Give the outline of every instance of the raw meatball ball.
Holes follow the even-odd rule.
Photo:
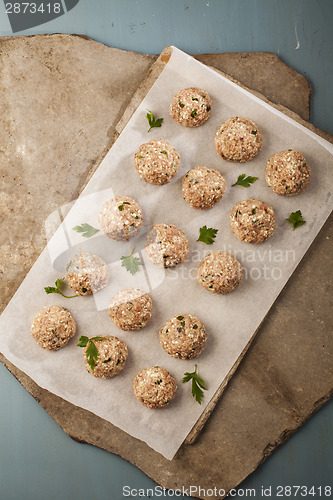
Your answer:
[[[194,127],[202,125],[209,117],[211,112],[212,104],[211,98],[206,91],[199,88],[191,87],[182,90],[176,93],[173,98],[170,107],[170,116],[178,123],[186,127]]]
[[[154,367],[143,369],[137,374],[133,382],[134,394],[139,401],[145,406],[151,409],[163,408],[169,404],[174,399],[177,387],[176,381],[169,373],[166,369],[157,366]]]
[[[259,200],[250,199],[238,202],[231,211],[231,227],[233,234],[246,243],[260,243],[272,236],[275,230],[275,215],[272,207]]]
[[[31,334],[39,345],[44,348],[50,350],[57,350],[67,344],[70,338],[74,336],[76,331],[76,323],[68,310],[63,307],[57,306],[47,306],[34,316],[30,330]]]
[[[226,187],[226,183],[224,178],[219,171],[213,168],[208,168],[203,166],[199,166],[187,172],[183,178],[182,185],[182,191],[184,199],[194,208],[199,208],[204,209],[213,207],[216,203],[220,201],[224,193]]]
[[[67,268],[66,278],[69,285],[76,294],[81,295],[88,295],[94,293],[103,288],[107,285],[109,277],[109,271],[106,262],[100,257],[93,254],[80,252],[82,253],[75,255],[68,265]]]
[[[138,289],[126,289],[119,292],[113,297],[108,310],[110,317],[117,327],[126,331],[132,331],[139,330],[147,324],[151,317],[152,299],[148,294]]]
[[[91,339],[83,350],[84,362],[88,372],[96,377],[104,379],[112,378],[124,369],[128,353],[127,345],[116,337],[108,335],[107,336],[99,337],[101,340]],[[92,341],[98,351],[98,357],[93,360],[95,364],[93,369],[89,363],[89,352],[87,352]]]
[[[159,333],[160,342],[164,350],[170,355],[176,358],[185,359],[192,359],[198,356],[204,348],[207,337],[207,333],[203,324],[197,317],[187,314],[182,314],[184,315],[175,316],[168,320]]]
[[[215,137],[215,147],[218,154],[225,160],[240,162],[245,162],[250,160],[258,154],[262,147],[262,135],[256,124],[247,118],[237,117],[233,117],[225,121],[218,130]]]
[[[295,150],[290,149],[274,154],[268,161],[266,169],[265,177],[267,185],[272,188],[274,192],[280,195],[294,195],[303,192],[309,184],[310,180],[311,171],[303,154]]]
[[[203,258],[198,268],[197,275],[197,281],[210,292],[220,294],[226,294],[231,292],[242,282],[242,270],[241,265],[233,256],[226,252],[220,251],[214,251]]]
[[[143,220],[141,207],[137,203],[136,201],[129,197],[124,196],[122,197],[117,197],[113,200],[108,201],[104,203],[99,212],[99,223],[103,231],[108,237],[118,241],[130,239],[140,231]]]
[[[178,171],[180,164],[180,156],[173,146],[166,141],[160,140],[154,140],[141,145],[134,157],[135,168],[140,177],[145,181],[152,184],[160,185],[168,183]]]
[[[173,225],[161,224],[155,224],[149,231],[147,235],[145,250],[148,258],[154,265],[160,268],[166,268],[173,267],[181,263],[186,259],[189,249],[189,243],[185,233]]]

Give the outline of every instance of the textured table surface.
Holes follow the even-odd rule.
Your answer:
[[[2,441],[9,444],[0,448],[1,469],[0,484],[3,499],[27,497],[24,492],[28,477],[31,498],[87,498],[122,498],[121,486],[128,483],[134,487],[152,485],[139,471],[116,457],[91,447],[81,446],[69,440],[47,415],[8,373],[1,367],[1,383],[0,387],[3,404],[1,414],[2,429],[6,429]],[[313,16],[308,2],[294,2],[299,7],[291,9],[291,15],[287,16],[286,4],[282,1],[282,6],[268,22],[269,26],[285,17],[286,22],[281,31],[275,34],[274,44],[266,26],[265,35],[256,31],[255,17],[259,11],[259,2],[244,24],[245,2],[236,2],[230,27],[226,26],[222,37],[216,25],[209,35],[201,33],[194,41],[189,32],[192,24],[199,19],[205,20],[200,6],[195,2],[186,9],[186,5],[180,2],[184,10],[179,20],[187,19],[185,33],[169,38],[164,29],[160,31],[161,48],[154,40],[154,50],[147,49],[143,42],[142,33],[124,29],[127,22],[133,14],[129,12],[126,6],[114,10],[114,15],[119,22],[116,27],[119,45],[143,51],[156,52],[169,42],[173,43],[191,52],[200,52],[237,50],[272,50],[280,54],[284,60],[295,60],[294,66],[302,72],[311,73],[318,84],[314,86],[315,96],[324,85],[325,91],[319,93],[324,101],[329,92],[330,59],[324,67],[324,61],[332,47],[326,37],[328,25],[325,21],[325,12],[329,3],[324,1]],[[329,404],[277,452],[246,482],[246,486],[258,487],[262,484],[294,484],[302,482],[319,485],[330,480],[329,460],[332,455],[332,444],[329,440],[331,423],[330,414],[333,404]],[[79,19],[85,28],[88,17],[85,10],[68,27],[70,13],[63,18],[35,31],[45,31],[52,24],[54,31],[84,31],[89,35],[89,30],[75,28]],[[92,31],[99,32],[99,37],[115,45],[114,40],[107,28],[107,22],[100,19],[103,28],[98,30],[96,18],[90,19]],[[235,34],[227,40],[223,38],[238,20],[243,23],[243,38],[239,35],[237,44],[230,46],[231,40],[235,41]],[[304,53],[295,51],[294,40],[295,32],[291,23],[297,23],[303,27],[300,50],[304,48]],[[320,126],[329,130],[328,115],[322,106],[321,113],[313,113],[312,118],[318,126],[326,121],[327,126]],[[216,13],[230,15],[230,9],[223,1],[218,8],[215,1],[210,3]],[[317,32],[316,37],[305,36],[308,18],[312,18],[311,33]],[[145,3],[147,11],[141,6],[140,15],[150,17],[154,14]],[[56,478],[67,473],[71,469],[70,477],[60,484]],[[206,43],[209,37],[215,37],[216,44],[209,50]],[[151,23],[155,31],[160,24],[152,19]],[[9,35],[8,28],[5,24],[1,34]],[[121,39],[121,25],[124,28]],[[252,35],[252,45],[248,41]],[[203,44],[198,47],[198,39]]]

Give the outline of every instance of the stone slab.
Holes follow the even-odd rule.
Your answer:
[[[303,120],[310,120],[311,87],[307,79],[292,68],[282,62],[280,58],[274,54],[270,53],[254,52],[250,53],[203,54],[195,56],[199,61],[211,66],[231,76],[249,88],[262,94],[270,101],[275,104],[279,104],[298,114]]]
[[[109,48],[85,38],[69,35],[45,35],[41,36],[0,39],[1,90],[0,103],[6,113],[2,115],[0,165],[2,187],[0,205],[1,236],[0,246],[1,310],[6,305],[45,244],[43,226],[47,215],[59,206],[75,198],[86,181],[88,174],[96,168],[126,121],[167,60],[162,57],[151,67],[156,58]],[[267,316],[247,354],[194,445],[181,447],[175,458],[169,462],[145,445],[102,419],[70,404],[40,388],[2,356],[1,361],[71,437],[79,441],[88,442],[119,455],[136,465],[158,483],[167,488],[196,485],[207,488],[217,485],[228,490],[238,485],[262,461],[332,395],[333,342],[328,334],[331,324],[328,288],[328,277],[333,275],[326,258],[333,251],[329,232],[332,226],[332,218],[325,225]],[[305,81],[303,88],[306,101],[310,99],[309,88]],[[208,63],[218,65],[218,57],[214,54],[215,62],[208,57]],[[285,112],[302,122],[301,118],[278,106]],[[309,127],[332,141],[331,136]],[[269,87],[271,74],[268,70],[266,76]],[[202,460],[208,465],[202,471]],[[308,110],[296,110],[304,115]]]
[[[0,237],[0,264],[1,310],[11,298],[45,245],[44,223],[49,214],[64,204],[76,198],[90,170],[98,165],[112,145],[115,127],[137,87],[144,77],[153,61],[153,57],[114,49],[82,37],[62,35],[45,35],[46,36],[0,38],[0,102],[1,116],[0,139],[0,220],[4,230]]]

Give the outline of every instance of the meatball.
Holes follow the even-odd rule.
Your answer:
[[[204,348],[207,337],[207,333],[203,324],[197,317],[189,314],[184,314],[182,315],[174,316],[166,322],[159,332],[159,336],[160,342],[164,350],[170,355],[176,358],[185,359],[192,359],[198,356]]]
[[[108,284],[109,274],[108,266],[102,258],[93,254],[80,252],[82,253],[75,255],[68,265],[66,271],[66,279],[71,289],[78,295],[88,295],[94,293],[103,288]]]
[[[183,178],[182,187],[183,198],[194,208],[198,208],[203,209],[212,207],[221,200],[226,188],[226,183],[224,178],[219,171],[213,168],[208,168],[203,166],[199,166],[187,172]]]
[[[210,116],[212,105],[212,100],[206,91],[199,88],[192,87],[181,90],[174,95],[169,110],[171,118],[173,119],[181,125],[187,127],[194,127],[202,125]]]
[[[113,297],[108,310],[110,317],[116,326],[121,329],[127,331],[132,331],[139,330],[147,324],[151,317],[152,299],[148,294],[138,289],[126,289],[121,291],[120,291]]]
[[[197,281],[210,292],[220,294],[226,294],[231,292],[242,282],[242,269],[241,265],[233,256],[226,252],[220,251],[214,251],[203,258],[197,270]]]
[[[262,135],[256,124],[247,118],[237,117],[233,117],[222,123],[215,136],[215,147],[218,154],[225,160],[240,162],[245,162],[250,160],[256,156],[262,147]]]
[[[169,404],[174,399],[177,388],[176,380],[171,376],[167,370],[158,366],[149,368],[143,369],[136,375],[133,384],[134,394],[139,401],[145,406],[151,409],[163,408]]]
[[[87,343],[86,347],[83,349],[84,363],[88,372],[98,378],[106,379],[114,377],[124,368],[128,354],[127,345],[116,337],[108,335],[107,336],[91,338]],[[92,358],[89,352],[87,352],[92,342],[97,350],[98,355]]]
[[[134,157],[135,168],[140,177],[145,181],[152,184],[160,185],[168,183],[174,176],[177,172],[180,166],[180,156],[173,146],[166,141],[160,140],[154,140],[141,145]]]
[[[117,197],[104,203],[99,212],[99,223],[103,231],[108,237],[119,241],[128,240],[136,235],[141,229],[143,221],[142,210],[135,200],[129,197],[124,196],[122,197]]]
[[[267,185],[272,188],[274,192],[280,195],[295,195],[301,193],[309,186],[311,171],[303,154],[295,150],[290,149],[274,154],[268,161],[265,176]]]
[[[147,235],[145,250],[148,258],[154,265],[160,268],[166,268],[173,267],[181,263],[186,259],[189,249],[189,243],[185,233],[173,225],[161,224],[155,224],[149,231]]]
[[[52,350],[57,350],[66,345],[70,339],[70,338],[74,336],[76,331],[76,323],[68,310],[63,307],[57,306],[46,306],[34,316],[30,331],[36,342],[45,349]]]
[[[272,236],[275,230],[275,215],[272,207],[259,200],[252,199],[248,199],[243,201],[238,202],[233,208],[230,215],[231,229],[234,235],[238,237],[242,241],[249,243],[260,243]]]

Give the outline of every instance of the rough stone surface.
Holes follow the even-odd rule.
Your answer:
[[[44,222],[48,214],[62,204],[75,198],[85,182],[88,173],[96,168],[125,122],[168,59],[164,54],[150,70],[154,57],[120,51],[80,37],[65,35],[41,36],[0,39],[0,106],[6,111],[2,115],[0,160],[1,178],[0,221],[1,225],[0,260],[1,311],[6,305],[45,243]],[[333,361],[332,323],[329,300],[329,279],[333,270],[326,257],[332,253],[332,217],[325,225],[266,317],[255,339],[194,445],[181,447],[174,459],[169,462],[142,442],[133,438],[104,420],[61,399],[42,389],[1,355],[0,360],[70,436],[79,441],[88,442],[119,455],[133,463],[162,486],[173,488],[198,484],[205,489],[217,485],[227,490],[236,486],[262,461],[332,395]],[[264,84],[263,64],[260,68],[263,92],[274,87],[275,77],[271,83],[272,71],[267,71]],[[291,96],[297,85],[292,83],[295,74],[292,69],[289,75]],[[282,107],[276,107],[306,125],[298,116]],[[133,93],[149,68],[149,75],[132,98]],[[297,91],[309,99],[308,87],[302,86]],[[333,142],[333,137],[310,126],[308,127]],[[219,65],[219,55],[215,55],[207,63]],[[298,105],[297,113],[305,115],[307,110]],[[240,80],[251,86],[249,81],[239,75]],[[220,59],[225,61],[229,54],[222,54]],[[255,54],[252,65],[259,64]],[[250,55],[244,54],[250,66]],[[237,54],[238,61],[242,61],[242,54]],[[126,110],[117,127],[116,122]],[[231,74],[230,68],[220,67]],[[203,460],[207,464],[203,471]]]
[[[0,223],[2,228],[0,240],[0,269],[1,311],[10,299],[45,245],[45,221],[49,214],[76,198],[90,170],[96,168],[111,146],[116,126],[134,92],[145,76],[154,58],[109,47],[79,36],[57,35],[42,36],[0,38],[0,102],[1,116],[0,139]]]
[[[279,57],[271,53],[253,52],[250,53],[203,54],[195,56],[199,61],[218,69],[233,77],[251,89],[256,91],[264,95],[272,102],[276,104],[280,104],[297,113],[305,120],[309,120],[310,116],[311,87],[307,79],[281,61]]]

